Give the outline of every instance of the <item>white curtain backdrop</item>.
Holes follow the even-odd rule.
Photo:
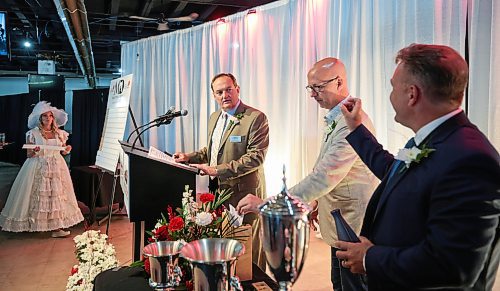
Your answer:
[[[248,17],[246,11],[227,17],[225,24],[218,24],[214,21],[192,28],[137,41],[122,46],[122,74],[134,74],[130,105],[139,125],[147,122],[167,111],[170,106],[189,110],[189,115],[175,120],[172,124],[153,129],[144,135],[146,144],[171,152],[195,150],[207,144],[207,121],[210,114],[218,108],[211,94],[210,79],[219,72],[232,72],[240,82],[242,102],[261,110],[268,116],[270,128],[270,145],[265,164],[268,195],[276,194],[280,189],[283,164],[287,169],[288,185],[292,186],[310,172],[317,156],[322,136],[324,110],[306,94],[306,74],[313,63],[327,56],[343,59],[348,71],[351,95],[363,97],[364,107],[374,122],[379,140],[394,153],[413,133],[394,122],[394,113],[388,98],[391,88],[389,81],[395,68],[394,57],[398,50],[412,43],[429,43],[449,45],[464,55],[467,26],[467,11],[469,3],[470,40],[479,39],[478,33],[485,27],[491,30],[491,42],[496,32],[489,25],[498,27],[499,20],[495,20],[493,6],[498,17],[498,4],[494,7],[491,0],[481,2],[485,7],[476,7],[473,0],[382,0],[378,1],[368,0],[290,0],[274,2],[256,9],[256,14]],[[469,105],[471,110],[488,110],[487,105],[494,103],[498,112],[499,85],[492,82],[499,61],[493,42],[487,49],[477,42],[470,58],[482,57],[483,49],[488,51],[488,58],[475,66],[491,65],[487,72],[491,77],[484,77],[485,71],[471,65],[471,86],[481,86],[486,93],[471,94]],[[489,132],[498,138],[499,134],[493,114],[479,114]],[[488,20],[482,19],[482,9],[491,14]],[[473,98],[485,98],[477,103]],[[481,84],[474,83],[479,77]]]
[[[469,39],[470,61],[470,80],[469,89],[468,112],[469,118],[477,125],[496,147],[497,151],[500,150],[500,38],[500,1],[496,0],[480,1],[469,1]]]

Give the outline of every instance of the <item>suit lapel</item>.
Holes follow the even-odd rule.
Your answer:
[[[439,126],[432,132],[428,136],[421,144],[427,144],[427,147],[434,148],[441,143],[454,131],[460,127],[468,124],[471,125],[464,113],[462,112],[452,117]],[[413,164],[408,168],[404,168],[402,173],[395,173],[393,177],[388,181],[388,175],[385,176],[380,185],[385,185],[384,189],[379,186],[373,196],[374,200],[377,191],[381,191],[379,197],[375,212],[373,216],[373,222],[385,204],[387,200],[392,193],[394,189],[410,171],[414,171],[413,167],[418,167],[418,164]]]
[[[396,172],[391,179],[388,179],[388,175],[385,176],[383,182],[385,185],[384,189],[381,192],[380,198],[375,213],[375,217],[376,217],[382,207],[383,206],[395,187],[409,171],[409,170],[411,170],[404,165],[402,166],[405,167],[401,173]]]

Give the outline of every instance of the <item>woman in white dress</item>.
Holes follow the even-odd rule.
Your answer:
[[[58,128],[67,122],[67,113],[50,105],[45,101],[39,101],[28,118],[28,126],[29,130],[26,134],[26,144],[63,147],[63,150],[52,150],[37,146],[33,149],[28,149],[27,158],[16,178],[11,189],[5,206],[0,215],[0,225],[3,231],[22,232],[27,231],[31,232],[52,231],[52,237],[67,237],[71,232],[62,230],[83,221],[83,215],[78,207],[68,167],[62,155],[67,155],[71,150],[71,146],[66,144],[68,133]]]

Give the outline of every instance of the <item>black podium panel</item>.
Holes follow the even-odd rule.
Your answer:
[[[162,162],[138,155],[130,154],[129,157],[129,210],[130,221],[135,222],[145,221],[148,222],[154,222],[161,217],[160,213],[165,212],[169,204],[174,209],[181,206],[182,194],[185,190],[185,185],[189,185],[189,188],[195,191],[195,186],[196,174],[173,166]]]
[[[129,158],[127,178],[129,202],[127,211],[129,215],[130,221],[134,223],[133,236],[133,261],[140,260],[142,248],[147,243],[147,239],[144,235],[145,230],[152,230],[157,221],[161,216],[162,212],[166,213],[168,204],[174,209],[182,206],[182,194],[188,184],[195,194],[196,185],[195,185],[198,169],[190,166],[148,156],[148,150],[141,147],[133,147],[128,143],[120,141],[122,148]]]

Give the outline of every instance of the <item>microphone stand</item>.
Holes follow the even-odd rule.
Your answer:
[[[158,123],[162,121],[162,119],[158,118],[149,122],[134,129],[129,135],[127,139],[127,142],[129,142],[131,137],[134,133],[139,131],[139,129],[140,129],[153,123],[153,122],[157,122]],[[169,114],[171,114],[174,109],[173,108],[173,107],[167,111],[164,118],[167,117],[168,119]],[[159,125],[160,124],[156,125],[159,126]],[[171,119],[170,120],[171,122]]]
[[[146,126],[148,126],[147,127],[138,133],[132,144],[131,150],[132,149],[133,150],[138,139],[142,134],[151,128],[156,126],[157,127],[163,124],[170,124],[173,119],[173,117],[171,116],[167,116],[165,117],[160,119],[156,119],[146,124],[139,127],[138,129],[142,128]],[[154,122],[155,122],[155,124],[151,124]],[[128,138],[127,141],[128,143]]]
[[[151,124],[152,123],[156,121],[154,120],[152,121],[151,121],[134,129],[129,135],[127,139],[127,142],[129,142],[132,135],[138,131],[140,129],[146,126]]]

